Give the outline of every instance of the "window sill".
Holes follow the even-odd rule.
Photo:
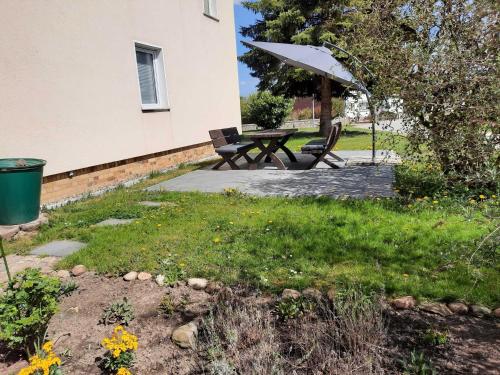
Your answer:
[[[155,112],[170,112],[170,108],[142,108],[142,112],[144,113]]]
[[[204,15],[205,16],[217,22],[220,22],[220,19],[209,14],[205,13],[203,13]]]

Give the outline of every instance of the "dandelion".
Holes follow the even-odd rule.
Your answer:
[[[222,241],[221,240],[219,237],[215,237],[212,241],[214,242],[212,243],[218,244]]]
[[[230,225],[234,225],[234,222],[230,221],[229,223]]]
[[[122,367],[120,368],[119,368],[116,374],[117,375],[132,375],[132,373],[127,369]]]
[[[478,196],[480,197],[479,198],[482,200],[486,199],[486,196],[482,194]]]
[[[271,224],[274,222],[271,220],[269,220],[268,223]]]
[[[495,195],[491,195],[491,196],[492,199],[496,199],[498,197]]]
[[[159,229],[162,225],[163,224],[157,224],[157,226]]]
[[[435,200],[431,203],[436,204],[440,203],[438,202],[440,201]]]

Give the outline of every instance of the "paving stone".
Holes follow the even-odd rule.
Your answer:
[[[86,246],[86,244],[81,242],[74,241],[68,240],[62,240],[60,241],[54,241],[44,245],[38,247],[31,251],[31,255],[44,255],[58,257],[64,257],[72,254]]]
[[[100,222],[95,225],[97,226],[112,226],[127,225],[132,223],[135,219],[119,219],[111,218]]]
[[[161,202],[145,201],[141,201],[143,202],[139,202],[139,206],[140,205],[147,207],[161,207],[162,205],[162,203]]]

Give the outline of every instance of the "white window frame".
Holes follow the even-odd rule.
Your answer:
[[[170,109],[168,100],[166,80],[163,51],[162,47],[157,46],[136,41],[134,41],[134,56],[136,63],[136,71],[141,107],[143,111],[168,110]],[[157,101],[157,103],[149,104],[144,104],[142,101],[142,96],[140,86],[139,73],[136,58],[136,51],[153,54],[153,66],[155,78],[155,86]]]
[[[217,21],[219,21],[218,14],[217,0],[201,0],[203,1],[204,15]]]

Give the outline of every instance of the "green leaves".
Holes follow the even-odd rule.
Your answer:
[[[57,299],[60,294],[60,283],[58,279],[45,276],[42,275],[38,269],[27,269],[14,277],[12,286],[0,298],[0,338],[10,349],[21,349],[30,350],[35,342],[42,341],[48,322],[57,309]]]
[[[280,127],[285,119],[289,114],[292,108],[292,101],[280,96],[274,96],[269,92],[261,92],[250,96],[248,100],[248,111],[250,120],[255,123],[260,127],[266,129],[275,129]]]

